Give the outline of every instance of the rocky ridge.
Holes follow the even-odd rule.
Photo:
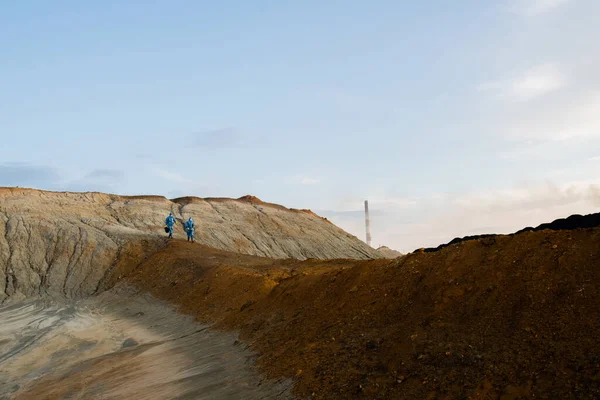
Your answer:
[[[197,224],[196,235],[198,242],[212,248],[244,254],[273,258],[316,259],[348,258],[353,259],[374,259],[382,256],[355,237],[307,210],[293,210],[280,206],[263,202],[251,195],[236,199],[186,197],[170,200],[161,196],[121,196],[99,193],[64,193],[15,188],[0,188],[0,303],[10,298],[18,300],[35,296],[56,295],[69,298],[82,298],[109,288],[151,254],[165,245],[164,218],[172,211],[178,221],[175,232],[175,237],[184,238],[183,223],[191,215]]]

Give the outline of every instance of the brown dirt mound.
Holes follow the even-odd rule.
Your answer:
[[[325,399],[478,399],[559,398],[600,399],[600,249],[600,228],[569,231],[542,231],[487,238],[454,244],[434,253],[413,253],[396,260],[355,261],[343,260],[280,261],[222,252],[198,245],[173,242],[148,260],[127,279],[158,297],[179,305],[182,311],[196,316],[199,320],[215,322],[218,329],[238,329],[242,337],[258,354],[258,366],[268,377],[295,377],[297,396]]]
[[[248,202],[254,204],[263,204],[263,201],[257,197],[252,195],[246,195],[239,198],[237,199],[240,201]]]

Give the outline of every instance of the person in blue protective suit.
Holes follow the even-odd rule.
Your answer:
[[[187,234],[187,240],[193,242],[194,242],[194,231],[195,225],[191,217],[186,221],[185,225],[185,229]]]
[[[172,238],[173,236],[173,228],[176,223],[176,220],[172,213],[172,211],[166,219],[165,222],[168,229],[169,236],[167,237]]]

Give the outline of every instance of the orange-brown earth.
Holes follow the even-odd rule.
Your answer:
[[[354,261],[350,260],[275,260],[224,252],[196,244],[174,241],[142,263],[126,280],[205,322],[213,322],[216,329],[240,331],[240,337],[256,351],[258,368],[270,378],[290,377],[296,379],[295,393],[300,398],[335,399],[508,399],[531,398],[556,399],[600,399],[600,228],[572,230],[526,232],[511,236],[488,237],[454,244],[435,252],[418,252],[393,260]]]

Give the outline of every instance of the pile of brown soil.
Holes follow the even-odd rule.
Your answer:
[[[200,321],[214,322],[217,329],[238,330],[242,339],[257,352],[257,364],[269,378],[294,377],[296,394],[301,398],[340,399],[479,399],[557,398],[600,399],[600,228],[566,231],[540,231],[461,242],[432,253],[418,252],[393,260],[356,261],[344,260],[281,261],[222,252],[199,245],[171,242],[126,279],[160,298],[180,306],[181,311],[196,316]]]

